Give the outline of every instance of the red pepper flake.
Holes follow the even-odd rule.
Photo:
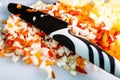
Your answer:
[[[87,73],[84,69],[79,66],[76,66],[76,70],[80,72],[81,73],[87,74]]]
[[[18,37],[17,37],[13,40],[16,41],[23,45],[25,42],[24,40]]]
[[[36,34],[42,37],[44,37],[46,34],[43,32],[38,31],[37,33],[36,31]]]
[[[52,54],[52,50],[49,50],[48,54],[50,58],[51,56],[51,58],[54,57],[53,52]]]
[[[7,46],[11,46],[12,45],[14,41],[9,39],[8,41],[7,39]]]

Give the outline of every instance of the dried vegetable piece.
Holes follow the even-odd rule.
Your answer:
[[[54,65],[59,65],[57,66],[62,67],[66,70],[69,70],[71,74],[76,75],[77,71],[82,73],[87,74],[85,67],[86,63],[85,60],[80,57],[62,45],[50,38],[43,32],[35,28],[30,24],[22,20],[18,17],[20,15],[10,15],[8,20],[7,21],[3,21],[4,26],[5,24],[4,31],[6,32],[1,34],[5,37],[1,38],[0,39],[0,56],[5,57],[12,57],[13,62],[18,62],[16,61],[21,59],[21,60],[26,62],[26,64],[33,64],[40,67],[42,69],[46,69],[48,73],[48,77],[51,78],[49,77],[55,78],[55,74],[52,70],[51,66]],[[71,32],[75,35],[79,37],[82,37],[94,43],[106,51],[111,55],[115,57],[119,60],[120,60],[119,54],[120,50],[120,33],[118,25],[119,25],[119,18],[114,17],[113,21],[113,16],[115,15],[117,7],[115,7],[111,10],[114,12],[107,15],[107,13],[104,17],[101,12],[102,8],[97,6],[97,5],[100,1],[99,6],[101,6],[106,9],[110,8],[106,5],[111,4],[113,5],[113,3],[109,2],[105,4],[104,2],[103,4],[103,0],[99,0],[98,2],[96,0],[93,1],[94,5],[88,4],[86,4],[90,1],[88,0],[83,1],[83,3],[79,4],[72,0],[69,0],[75,2],[75,4],[67,4],[70,6],[65,5],[66,3],[63,4],[62,0],[58,0],[62,3],[57,3],[51,4],[41,8],[41,2],[36,3],[35,5],[31,6],[39,10],[49,14],[53,16],[69,23],[69,27]],[[33,12],[35,10],[28,10],[29,12]],[[22,6],[18,5],[17,7],[19,8]],[[117,22],[118,23],[114,23],[114,20]],[[107,11],[103,11],[104,14]],[[5,52],[4,50],[3,48],[5,48]],[[80,0],[78,0],[79,3]],[[5,45],[2,44],[5,43]]]

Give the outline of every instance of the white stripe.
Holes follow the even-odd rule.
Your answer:
[[[120,61],[118,61],[118,60],[114,58],[115,60],[115,75],[120,78]]]
[[[94,57],[94,64],[97,64],[95,65],[100,66],[99,54],[97,49],[92,45],[89,46],[92,48]]]
[[[104,69],[108,72],[110,72],[110,68],[111,68],[110,64],[110,60],[105,52],[102,51],[104,59]]]

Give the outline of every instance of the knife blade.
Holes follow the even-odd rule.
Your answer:
[[[111,56],[106,52],[94,44],[83,38],[78,37],[71,34],[67,26],[68,26],[68,23],[47,14],[42,12],[26,6],[22,5],[18,8],[17,5],[19,4],[11,3],[8,5],[8,9],[11,13],[16,14],[20,14],[20,16],[19,17],[35,26],[37,28],[44,31],[47,34],[52,38],[59,42],[60,43],[64,45],[68,48],[76,53],[87,60],[88,60],[99,67],[108,72],[118,77],[120,77],[120,62],[115,58]],[[29,11],[30,10],[32,11]]]

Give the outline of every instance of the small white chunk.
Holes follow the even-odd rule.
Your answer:
[[[73,70],[70,70],[70,73],[75,76],[76,74],[77,76],[77,72]]]
[[[46,62],[44,61],[43,60],[39,68],[41,69],[45,69],[46,66]]]
[[[36,55],[35,57],[34,55],[30,57],[32,61],[32,62],[34,65],[38,65],[38,62],[39,64],[37,57],[36,59]]]
[[[23,47],[19,42],[15,41],[13,44],[13,47],[17,47],[22,48]]]
[[[12,61],[16,63],[17,61],[21,59],[21,57],[19,56],[14,55],[12,58]]]
[[[16,49],[15,52],[17,55],[23,55],[24,53],[25,52],[21,49]]]
[[[5,54],[6,57],[10,57],[14,56],[14,53],[12,52],[13,53]]]

